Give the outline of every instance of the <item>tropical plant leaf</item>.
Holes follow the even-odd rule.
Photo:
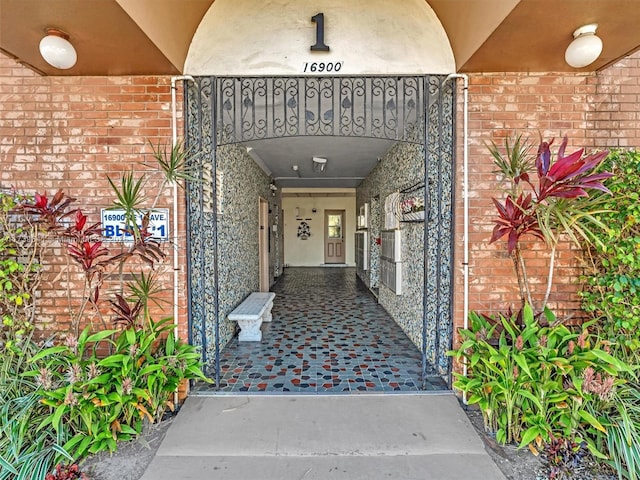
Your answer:
[[[195,182],[199,181],[197,173],[197,166],[192,161],[194,154],[192,148],[185,148],[184,144],[180,142],[176,143],[167,153],[167,147],[158,143],[156,147],[150,142],[154,157],[165,177],[165,181],[170,184],[175,184],[184,189],[184,181]]]

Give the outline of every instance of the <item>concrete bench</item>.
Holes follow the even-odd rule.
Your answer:
[[[238,338],[239,341],[261,341],[262,335],[261,326],[262,322],[270,322],[272,319],[271,309],[272,310],[275,293],[269,292],[253,292],[239,305],[229,314],[228,318],[233,321],[237,321],[240,328],[240,332]]]

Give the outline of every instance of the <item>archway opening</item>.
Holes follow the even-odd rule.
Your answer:
[[[260,142],[281,138],[309,138],[336,141],[341,138],[374,138],[395,145],[373,169],[358,185],[357,202],[359,207],[368,208],[376,201],[379,208],[393,197],[397,207],[408,198],[421,201],[424,208],[422,221],[407,220],[397,208],[395,225],[378,212],[378,224],[370,227],[380,236],[367,236],[366,244],[372,253],[369,258],[379,268],[358,267],[358,276],[369,289],[377,289],[379,301],[420,351],[418,366],[420,388],[427,389],[436,377],[449,375],[450,365],[445,355],[451,340],[453,165],[454,137],[453,132],[454,90],[447,76],[358,77],[264,77],[236,78],[198,77],[188,91],[187,130],[188,145],[199,153],[200,180],[189,186],[191,329],[193,344],[202,345],[204,360],[210,363],[217,387],[221,387],[221,349],[233,335],[235,328],[226,317],[251,289],[251,269],[233,264],[249,254],[250,247],[240,248],[244,219],[232,208],[243,203],[242,194],[261,195],[260,191],[288,178],[262,176],[263,182],[241,181],[248,167],[237,168],[250,157],[247,148],[259,151]],[[398,238],[397,256],[390,259],[384,238]],[[273,201],[274,225],[280,225],[278,201]],[[238,279],[247,274],[247,283]]]

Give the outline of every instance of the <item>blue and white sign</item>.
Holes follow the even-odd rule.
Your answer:
[[[101,209],[101,217],[103,236],[105,241],[116,242],[126,242],[131,240],[131,234],[125,231],[125,214],[124,210]],[[154,209],[150,214],[149,230],[152,235],[152,238],[158,241],[169,241],[169,209],[162,208],[160,209]],[[137,216],[137,222],[140,226],[145,212],[140,212]]]

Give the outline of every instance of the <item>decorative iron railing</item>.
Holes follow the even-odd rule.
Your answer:
[[[417,143],[422,143],[424,128],[424,106],[421,100],[425,95],[423,77],[402,77],[281,77],[219,78],[218,121],[218,145],[264,139],[300,136],[336,136],[369,137]]]

